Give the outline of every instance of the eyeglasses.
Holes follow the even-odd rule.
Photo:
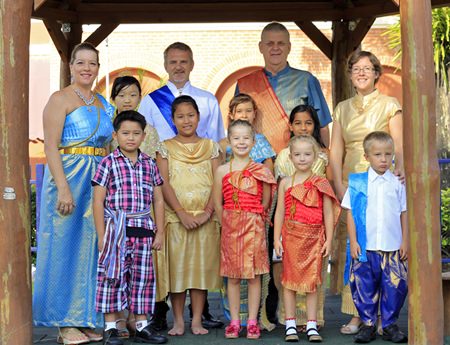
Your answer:
[[[368,74],[376,70],[372,67],[366,66],[364,67],[354,67],[351,69],[351,73],[354,74],[359,74],[360,72],[364,72],[364,74]]]

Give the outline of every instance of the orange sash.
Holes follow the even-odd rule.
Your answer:
[[[283,149],[286,148],[290,138],[289,119],[280,102],[269,82],[262,68],[238,80],[239,92],[245,93],[251,96],[255,101],[258,108],[258,112],[254,124],[256,132],[264,134],[277,154]]]

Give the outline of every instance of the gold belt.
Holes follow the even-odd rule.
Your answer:
[[[98,156],[105,156],[106,154],[106,149],[104,148],[90,147],[74,147],[72,148],[63,148],[58,151],[62,154],[80,154]]]

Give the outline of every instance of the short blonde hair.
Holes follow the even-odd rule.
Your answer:
[[[365,154],[369,154],[369,152],[374,142],[387,143],[391,144],[393,148],[394,146],[394,142],[392,137],[389,133],[382,131],[375,131],[370,133],[364,138],[363,142],[363,146]]]
[[[315,158],[317,158],[320,151],[320,147],[315,138],[310,135],[299,135],[297,136],[293,136],[290,140],[288,144],[289,150],[292,154],[293,146],[296,144],[301,142],[310,143],[312,146],[315,156]]]

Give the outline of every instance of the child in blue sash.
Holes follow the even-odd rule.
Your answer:
[[[397,327],[396,322],[407,295],[407,248],[408,236],[405,187],[390,170],[394,152],[394,145],[392,137],[387,132],[375,131],[366,136],[363,143],[365,158],[370,162],[369,172],[349,174],[349,185],[342,202],[342,207],[348,209],[347,225],[350,247],[347,253],[347,262],[344,280],[349,281],[353,300],[363,323],[359,332],[355,337],[355,343],[368,343],[376,338],[376,328],[378,312],[380,312],[383,331],[383,339],[396,343],[407,342],[407,336]]]

